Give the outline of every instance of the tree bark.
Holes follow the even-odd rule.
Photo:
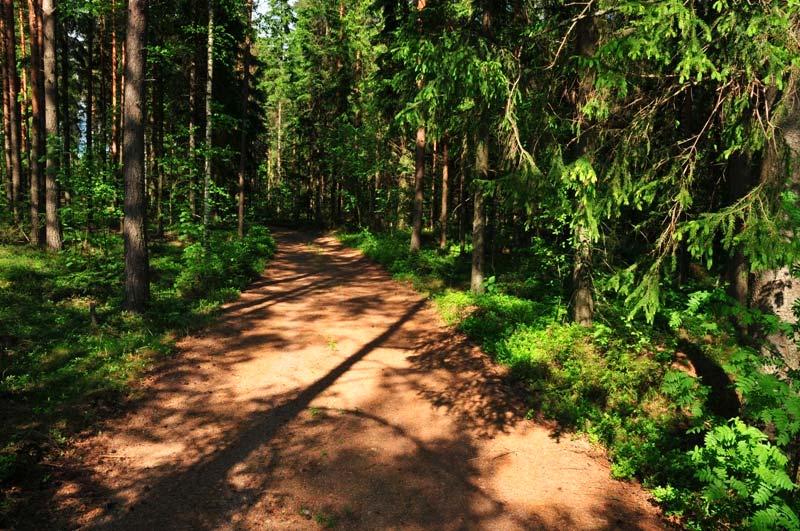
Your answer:
[[[589,228],[585,226],[580,217],[583,213],[581,207],[575,204],[575,221],[573,228],[573,246],[572,297],[571,301],[573,322],[585,326],[591,326],[594,318],[594,290],[592,276],[592,240]],[[591,151],[592,139],[584,131],[587,120],[581,109],[590,96],[594,83],[594,77],[591,72],[584,72],[581,76],[578,92],[575,111],[580,130],[575,150],[576,159],[592,157]],[[578,55],[585,57],[590,57],[594,55],[597,37],[593,18],[587,18],[579,21],[576,28],[576,46]]]
[[[196,185],[197,187],[195,170],[196,160],[196,115],[197,111],[196,106],[196,71],[197,69],[195,57],[193,56],[190,63],[189,70],[189,119],[188,156],[189,202],[189,208],[194,220],[197,216]]]
[[[42,227],[40,222],[42,213],[42,195],[44,179],[43,166],[45,153],[44,118],[43,110],[44,104],[42,59],[39,45],[41,29],[40,12],[40,0],[28,0],[28,16],[31,57],[30,61],[31,101],[32,116],[31,127],[31,149],[30,204],[31,230],[30,234],[31,244],[37,246],[42,244],[43,240]]]
[[[155,195],[156,236],[162,237],[164,233],[164,218],[163,205],[165,182],[164,169],[162,165],[164,154],[164,144],[163,140],[164,134],[164,91],[158,88],[163,82],[161,65],[155,67],[155,81],[152,93],[153,97],[152,104],[153,128],[152,133],[152,150],[153,170],[152,177],[154,181]]]
[[[426,131],[424,126],[420,125],[416,134],[415,161],[415,180],[414,185],[415,191],[414,196],[412,218],[412,231],[410,245],[410,251],[413,253],[419,252],[421,247],[424,200],[425,151],[426,145]],[[421,35],[424,29],[421,15],[426,6],[426,0],[417,0],[417,11],[420,16],[418,20],[419,33]],[[424,81],[420,80],[418,84],[418,89],[422,88]]]
[[[54,0],[42,0],[43,38],[44,93],[45,105],[46,157],[45,201],[46,205],[46,234],[47,246],[50,250],[57,251],[63,247],[59,217],[59,194],[57,176],[59,167],[58,154],[59,145],[57,112],[58,96],[56,88],[55,13],[55,7]]]
[[[125,197],[123,231],[125,246],[125,294],[124,309],[138,313],[143,312],[149,297],[149,262],[146,229],[146,198],[144,186],[144,140],[145,64],[146,0],[129,0],[126,39],[124,101],[124,127],[123,134]]]
[[[426,132],[424,127],[419,127],[416,135],[415,158],[415,166],[414,195],[412,225],[412,230],[410,248],[410,252],[419,252],[421,245],[422,222],[424,197],[424,172],[425,158]]]
[[[19,97],[20,83],[16,65],[16,53],[15,22],[13,0],[3,0],[3,23],[5,50],[5,64],[7,84],[6,90],[8,94],[9,104],[9,144],[11,168],[12,198],[12,213],[14,222],[18,223],[20,219],[21,190],[23,177],[21,159],[21,123]]]
[[[72,152],[72,125],[70,107],[70,80],[71,76],[69,60],[70,52],[70,42],[67,29],[62,24],[61,31],[62,48],[61,53],[61,82],[60,89],[62,106],[61,115],[61,130],[63,147],[61,154],[64,166],[63,170],[65,174],[69,174],[71,170]]]
[[[11,137],[10,114],[10,102],[9,95],[10,83],[8,77],[8,70],[5,66],[5,48],[6,44],[4,39],[0,38],[0,48],[2,48],[2,62],[0,65],[1,76],[3,81],[2,85],[3,123],[4,159],[5,167],[4,175],[5,179],[7,204],[9,208],[13,209],[14,204],[13,187],[13,174],[11,158],[10,137]],[[0,3],[0,37],[4,34],[4,25],[2,13],[3,7]]]
[[[249,110],[250,70],[252,20],[253,0],[248,0],[247,8],[248,12],[248,17],[247,32],[242,53],[242,61],[243,75],[241,92],[242,104],[242,114],[240,138],[240,156],[238,172],[238,234],[241,239],[244,235],[245,201],[245,177],[247,160],[248,142],[248,114]]]
[[[112,163],[117,164],[119,153],[119,125],[118,68],[117,20],[116,13],[116,1],[112,0],[110,16],[110,32],[111,48],[110,52],[111,102],[111,141],[110,152]]]
[[[208,22],[207,45],[207,68],[205,114],[206,119],[205,138],[205,147],[206,151],[205,156],[203,198],[203,236],[205,245],[208,245],[208,231],[209,227],[211,210],[210,199],[210,190],[212,175],[212,160],[213,126],[212,121],[213,116],[212,101],[213,96],[214,38],[214,15],[213,0],[208,0]]]
[[[761,181],[768,189],[772,190],[776,198],[788,190],[796,193],[800,193],[800,91],[798,90],[799,76],[795,75],[786,90],[783,103],[776,115],[775,138],[766,145],[762,158]],[[793,310],[800,296],[800,280],[792,274],[792,263],[782,267],[757,273],[752,292],[752,305],[765,312],[775,315],[785,322],[792,324],[797,324],[797,318]],[[781,332],[773,332],[767,338],[768,344],[774,352],[781,356],[790,369],[800,369],[800,353],[797,342],[797,334],[788,335]],[[785,237],[794,239],[798,237],[797,230],[793,228]]]
[[[92,16],[87,23],[86,40],[85,87],[86,85],[85,104],[86,113],[85,118],[85,145],[86,149],[85,158],[88,169],[88,179],[90,191],[87,195],[87,217],[86,219],[87,225],[86,229],[88,234],[92,230],[94,218],[93,213],[94,207],[93,203],[94,159],[94,61],[93,53],[94,51],[94,45],[95,23]]]
[[[442,146],[442,170],[441,193],[441,205],[439,221],[440,229],[440,239],[439,243],[440,249],[444,250],[447,246],[447,240],[449,197],[449,168],[450,164],[448,143],[445,139]]]
[[[472,239],[473,245],[471,279],[471,291],[476,294],[484,293],[485,232],[486,221],[485,216],[484,192],[480,183],[475,183],[473,206],[473,224]],[[489,148],[487,139],[483,138],[478,143],[476,150],[476,169],[479,178],[485,181],[489,179]]]

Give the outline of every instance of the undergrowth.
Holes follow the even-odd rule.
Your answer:
[[[140,316],[120,311],[122,296],[123,244],[117,235],[93,235],[90,241],[56,254],[20,245],[0,245],[0,405],[4,412],[0,425],[0,485],[26,480],[24,475],[35,475],[35,464],[49,452],[59,447],[70,434],[90,421],[131,390],[131,385],[154,361],[173,352],[176,339],[209,323],[223,302],[230,300],[262,271],[276,246],[267,229],[254,226],[243,240],[230,231],[213,231],[208,251],[190,240],[172,239],[151,243],[151,299],[146,312]],[[0,510],[0,516],[11,508],[8,499]],[[91,307],[95,307],[93,323]]]
[[[719,287],[694,286],[671,291],[654,327],[627,318],[624,305],[607,292],[599,304],[598,321],[591,329],[568,323],[563,291],[564,258],[549,252],[543,244],[498,256],[484,295],[474,295],[468,291],[470,257],[454,245],[444,250],[425,247],[416,255],[408,251],[408,233],[376,234],[364,232],[339,234],[339,239],[387,267],[399,279],[411,282],[415,288],[428,294],[445,320],[481,344],[487,353],[527,384],[530,394],[530,415],[556,420],[561,430],[582,433],[608,449],[614,477],[640,479],[666,511],[688,528],[741,527],[776,529],[799,529],[797,489],[792,477],[789,461],[800,430],[800,400],[793,380],[762,373],[757,353],[737,345],[730,328],[730,306]],[[721,412],[720,397],[736,403],[733,419]],[[702,367],[716,368],[719,372],[697,375]],[[693,360],[680,350],[692,345]]]

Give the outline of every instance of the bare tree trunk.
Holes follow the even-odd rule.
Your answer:
[[[153,108],[152,112],[153,120],[152,140],[153,172],[153,176],[155,188],[156,224],[156,233],[158,237],[162,237],[164,233],[164,215],[163,211],[164,181],[164,169],[162,165],[162,161],[164,154],[164,144],[163,140],[164,132],[164,105],[163,90],[158,89],[162,80],[161,67],[160,65],[155,68],[155,82],[153,92]]]
[[[30,185],[30,183],[25,181],[26,176],[26,170],[30,170],[31,140],[29,134],[29,118],[30,114],[28,106],[29,105],[28,74],[24,66],[21,70],[21,93],[20,102],[21,108],[20,112],[21,134],[21,152],[23,172],[23,181],[21,185],[22,188],[26,184]],[[18,2],[17,6],[19,37],[19,63],[23,65],[29,62],[30,59],[27,54],[24,17],[22,2]],[[21,187],[20,193],[21,198],[23,194]]]
[[[418,252],[421,247],[422,219],[423,215],[424,191],[424,174],[426,135],[425,127],[419,127],[416,135],[415,158],[415,168],[414,195],[412,225],[412,230],[410,246],[411,252]]]
[[[423,212],[424,206],[424,186],[425,164],[426,131],[424,126],[420,126],[417,131],[416,136],[415,159],[415,191],[413,204],[412,221],[412,231],[410,245],[410,252],[418,252],[421,248]],[[417,11],[421,15],[426,6],[426,0],[417,0]],[[422,19],[420,15],[418,22],[420,34],[424,29]],[[418,89],[422,89],[424,81],[420,80],[418,84]]]
[[[42,227],[40,221],[42,210],[42,196],[44,177],[42,165],[44,161],[45,152],[44,119],[43,109],[44,105],[43,90],[43,75],[41,51],[39,45],[41,28],[40,17],[40,2],[36,0],[28,0],[28,11],[31,56],[30,65],[32,122],[31,133],[32,149],[30,186],[30,205],[31,227],[30,237],[32,245],[41,245],[43,241]]]
[[[144,186],[144,142],[145,62],[146,0],[129,0],[126,37],[124,126],[123,135],[125,196],[123,233],[125,245],[125,309],[139,313],[143,311],[149,298],[149,263],[146,228],[146,198]]]
[[[212,174],[212,156],[211,152],[213,139],[213,112],[212,105],[213,91],[214,41],[214,17],[213,0],[208,0],[208,23],[207,46],[207,71],[206,90],[205,113],[206,120],[205,139],[205,149],[206,147],[204,174],[203,199],[203,233],[204,243],[208,246],[208,232],[210,220],[211,207],[210,202],[210,190]]]
[[[61,53],[61,81],[60,90],[62,106],[60,122],[63,146],[61,155],[63,162],[63,170],[65,174],[69,175],[71,170],[72,154],[72,126],[70,108],[70,80],[71,76],[69,59],[70,53],[70,42],[67,29],[62,26],[61,31],[62,48]]]
[[[465,183],[467,173],[466,164],[467,143],[465,139],[462,149],[460,159],[459,197],[459,208],[458,223],[460,252],[463,256],[466,248],[466,226],[467,204],[466,184]]]
[[[55,9],[54,0],[43,0],[42,4],[43,26],[43,50],[46,150],[46,177],[45,181],[46,219],[46,235],[47,245],[50,250],[56,251],[61,250],[63,245],[59,220],[59,194],[57,181],[58,167],[58,150],[59,146],[57,112],[58,95],[56,88],[55,17]]]
[[[20,218],[21,189],[23,180],[21,158],[21,123],[19,99],[20,82],[16,66],[16,50],[15,27],[13,0],[3,0],[3,8],[5,52],[5,63],[9,104],[9,127],[10,131],[9,143],[11,167],[12,199],[12,211],[14,223],[20,223]]]
[[[111,33],[110,37],[111,41],[110,59],[111,79],[111,144],[110,151],[111,159],[114,164],[118,161],[120,147],[119,128],[118,74],[118,56],[117,33],[116,2],[112,0],[110,16]]]
[[[448,143],[445,139],[442,146],[442,170],[441,193],[441,205],[439,223],[440,227],[440,239],[439,246],[443,251],[447,246],[447,240],[449,196],[449,168],[450,164]]]
[[[728,294],[741,305],[746,306],[748,302],[750,289],[749,282],[750,273],[748,262],[741,249],[737,245],[727,265],[727,275],[729,283]],[[727,173],[730,201],[734,202],[744,197],[751,187],[752,173],[752,166],[750,157],[742,153],[737,153],[730,158],[727,169]]]
[[[248,13],[248,21],[247,32],[242,53],[243,55],[242,59],[243,75],[241,95],[242,101],[242,111],[240,146],[240,157],[238,173],[238,234],[240,238],[244,236],[245,200],[245,176],[247,159],[248,143],[248,130],[246,126],[248,122],[250,78],[250,64],[252,21],[253,0],[249,0],[247,5]]]
[[[88,169],[88,180],[90,187],[90,192],[87,196],[87,225],[86,229],[87,233],[91,232],[93,225],[93,212],[94,208],[93,201],[92,185],[94,180],[94,68],[94,45],[95,23],[93,16],[89,19],[86,34],[86,58],[85,83],[86,87],[85,102],[86,116],[85,120],[86,131],[85,129],[86,162]]]
[[[472,256],[471,289],[473,293],[480,294],[484,292],[485,233],[485,226],[486,222],[484,200],[484,192],[481,185],[476,183],[474,187],[473,218],[473,230],[472,235],[473,249]],[[489,148],[487,139],[481,138],[476,148],[476,168],[479,178],[485,181],[489,179]]]
[[[196,162],[195,154],[196,148],[196,115],[197,111],[196,106],[196,59],[192,57],[189,69],[189,121],[188,154],[189,166],[188,170],[189,188],[189,207],[193,219],[197,217],[196,184],[195,166]]]
[[[592,276],[592,239],[588,227],[579,219],[582,213],[581,208],[577,206],[575,215],[577,220],[573,228],[573,237],[574,255],[572,279],[572,299],[573,321],[584,326],[591,326],[594,318],[594,290]],[[593,20],[590,18],[579,21],[577,25],[577,53],[584,57],[590,57],[594,55],[597,35]],[[580,82],[578,98],[576,105],[576,115],[579,123],[584,124],[586,119],[581,110],[584,104],[588,99],[593,88],[594,78],[590,72],[585,72]],[[581,127],[581,136],[576,145],[576,158],[591,157],[591,139],[586,137],[589,133],[583,133],[585,127]]]

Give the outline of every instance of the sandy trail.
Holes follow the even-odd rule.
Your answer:
[[[313,529],[331,525],[343,529],[662,529],[658,513],[638,485],[610,480],[607,462],[585,442],[555,437],[549,429],[524,419],[523,393],[475,347],[446,327],[416,292],[391,280],[379,267],[330,238],[278,231],[279,252],[266,273],[236,302],[228,305],[220,322],[203,335],[183,339],[179,354],[144,382],[144,398],[74,448],[50,504],[59,519],[75,527],[118,529]]]

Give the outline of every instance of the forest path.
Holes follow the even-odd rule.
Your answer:
[[[218,324],[203,334],[180,341],[180,353],[145,381],[139,399],[118,419],[108,421],[101,432],[79,442],[69,457],[51,506],[73,526],[114,529],[315,529],[333,526],[343,529],[540,529],[661,529],[659,515],[638,485],[611,480],[607,462],[587,443],[557,436],[545,427],[524,419],[526,410],[520,390],[476,348],[448,327],[415,291],[392,280],[380,267],[330,238],[276,230],[279,251],[265,275],[227,308]]]

